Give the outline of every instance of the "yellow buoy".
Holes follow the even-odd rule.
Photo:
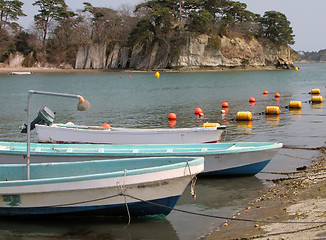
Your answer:
[[[207,123],[209,122],[205,123],[201,126],[204,127],[218,127],[222,126],[218,123]]]
[[[311,99],[312,103],[322,103],[323,101],[323,97],[321,96],[312,96]]]
[[[160,78],[160,73],[158,72],[156,72],[154,76],[156,77],[154,78]]]
[[[311,94],[320,94],[320,89],[312,89],[311,92]]]
[[[280,112],[280,108],[277,106],[267,106],[265,109],[265,114],[271,114],[278,115]]]
[[[252,113],[249,111],[239,111],[241,112],[237,112],[236,117],[237,120],[240,121],[251,121],[252,119]]]
[[[295,67],[295,71],[298,71],[300,69],[297,67]]]
[[[301,108],[302,106],[302,105],[301,101],[290,101],[289,104],[289,108]]]

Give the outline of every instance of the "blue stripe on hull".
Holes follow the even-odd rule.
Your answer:
[[[123,202],[123,204],[109,205],[93,206],[71,207],[42,207],[26,208],[10,207],[6,208],[0,207],[0,216],[26,216],[63,215],[86,215],[109,216],[128,216],[126,206]],[[150,202],[155,204],[144,202],[140,202],[128,203],[128,207],[131,217],[153,215],[168,215],[172,209],[168,209],[173,208],[180,197],[180,196],[175,196],[161,199],[151,200]],[[169,208],[161,207],[154,204],[163,205],[169,207]]]
[[[199,176],[205,176],[224,177],[226,176],[230,177],[235,176],[251,176],[256,174],[260,172],[270,161],[271,160],[266,160],[264,161],[252,164],[249,164],[244,166],[238,167],[222,170],[208,172],[200,173]]]

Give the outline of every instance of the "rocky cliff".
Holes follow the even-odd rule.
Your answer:
[[[164,44],[154,43],[151,48],[145,47],[139,44],[130,49],[125,47],[120,47],[118,43],[114,45],[107,52],[105,45],[93,45],[80,47],[76,57],[76,61],[75,68],[107,68],[111,69],[122,68],[126,68],[143,70],[158,69],[188,69],[211,68],[215,69],[234,68],[278,68],[289,69],[293,68],[294,61],[298,59],[297,53],[289,47],[283,46],[277,46],[266,39],[260,40],[255,38],[247,39],[234,37],[234,38],[225,37],[220,38],[217,45],[210,44],[210,37],[207,35],[189,35],[185,37],[186,41],[184,45],[177,47]]]

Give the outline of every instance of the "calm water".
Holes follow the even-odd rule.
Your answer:
[[[305,147],[325,146],[325,104],[309,104],[311,97],[309,93],[312,88],[321,88],[321,95],[326,98],[325,87],[326,65],[321,64],[299,65],[300,71],[195,72],[187,73],[162,73],[159,79],[154,78],[154,73],[111,73],[107,72],[52,74],[36,74],[21,76],[0,75],[0,113],[0,141],[25,141],[26,136],[19,132],[19,126],[26,122],[27,90],[32,89],[46,91],[80,94],[92,102],[91,110],[84,112],[75,111],[76,100],[50,96],[32,95],[32,118],[36,115],[38,109],[46,106],[56,112],[56,122],[66,122],[71,121],[77,124],[100,125],[107,122],[116,127],[136,127],[140,128],[157,127],[171,127],[166,115],[172,112],[177,113],[177,122],[175,127],[193,127],[206,122],[218,122],[227,125],[227,130],[223,137],[223,141],[271,141],[282,142],[286,145]],[[46,219],[29,221],[23,220],[0,220],[0,239],[59,239],[63,238],[76,239],[199,239],[220,226],[224,221],[218,218],[209,218],[174,211],[165,219],[149,219],[133,220],[128,227],[126,219],[99,218],[83,219]],[[315,151],[305,150],[281,149],[262,173],[252,177],[229,179],[199,179],[196,186],[197,200],[191,198],[189,188],[185,191],[175,208],[217,216],[231,216],[242,209],[256,198],[271,182],[267,180],[282,176],[271,172],[281,173],[295,171],[297,167],[308,165],[319,153]],[[237,111],[252,111],[255,117],[251,123],[241,123],[234,121]],[[278,116],[264,116],[265,106],[280,106],[282,113]],[[301,101],[303,105],[301,111],[292,111],[286,108],[290,100]],[[202,108],[205,115],[200,120],[194,116],[194,109],[198,107]],[[226,114],[221,114],[221,104],[225,101],[229,102],[229,108]],[[255,96],[256,104],[249,104],[248,99]],[[273,97],[277,91],[282,97],[278,100]],[[262,95],[263,90],[269,90],[269,95]],[[36,137],[33,132],[31,140],[36,141]]]

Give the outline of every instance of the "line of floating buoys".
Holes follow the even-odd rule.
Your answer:
[[[323,101],[323,97],[321,96],[311,96],[311,102],[314,103],[322,103]]]
[[[238,113],[237,111],[236,118],[239,121],[251,121],[252,119],[252,113],[249,111],[239,111]]]
[[[299,108],[299,110],[302,106],[302,105],[301,101],[290,101],[289,104],[289,108]]]
[[[320,94],[320,89],[311,89],[311,94]]]
[[[277,106],[266,106],[265,110],[265,114],[278,115],[280,112],[280,108]]]

